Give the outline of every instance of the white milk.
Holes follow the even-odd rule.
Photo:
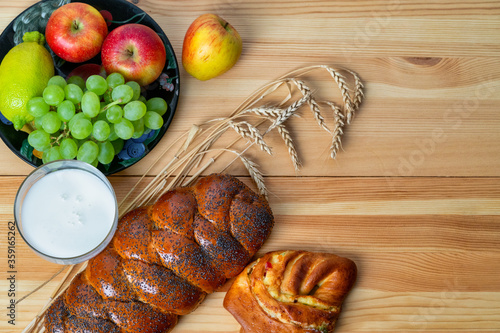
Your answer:
[[[84,254],[94,249],[105,239],[113,225],[115,214],[115,199],[111,191],[100,179],[88,172],[75,169],[63,169],[48,174],[38,181],[31,187],[24,200],[21,213],[23,235],[30,244],[40,252],[53,257],[68,258]]]

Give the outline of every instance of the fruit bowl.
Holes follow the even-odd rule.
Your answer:
[[[160,37],[165,45],[166,53],[166,61],[161,75],[157,80],[142,88],[142,93],[146,98],[159,97],[163,98],[168,104],[168,110],[163,116],[164,124],[160,129],[146,133],[140,138],[127,140],[124,144],[123,149],[118,153],[110,164],[104,165],[100,164],[96,167],[107,176],[123,170],[139,161],[156,146],[167,130],[173,118],[178,103],[179,93],[179,70],[177,60],[170,42],[160,26],[148,15],[138,7],[124,0],[78,0],[93,6],[99,10],[105,10],[111,13],[112,20],[108,28],[110,32],[117,27],[126,23],[140,23],[153,29]],[[75,1],[61,0],[47,0],[38,2],[25,10],[8,25],[0,36],[0,62],[10,49],[18,44],[24,32],[36,30],[45,33],[45,25],[51,12],[63,4]],[[42,160],[33,154],[33,149],[27,142],[28,133],[21,131],[16,131],[10,122],[0,113],[0,136],[6,145],[20,158],[34,167],[42,165]],[[76,64],[63,61],[51,52],[54,60],[55,74],[65,77],[79,66],[86,64],[101,64],[101,54],[83,63]]]

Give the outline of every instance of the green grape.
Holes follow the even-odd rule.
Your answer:
[[[147,110],[156,112],[161,116],[163,116],[166,112],[168,108],[168,105],[164,99],[159,97],[153,97],[146,102]]]
[[[83,112],[77,112],[71,119],[68,124],[71,130],[72,125],[76,120],[81,119],[85,119],[90,120],[90,118],[86,116]]]
[[[75,106],[71,101],[67,100],[64,101],[58,105],[57,109],[57,113],[59,117],[62,121],[67,122],[71,120],[75,114]]]
[[[44,90],[42,95],[44,100],[47,104],[52,106],[56,106],[60,103],[65,99],[65,94],[64,89],[57,85],[48,85]]]
[[[99,120],[95,122],[93,126],[93,130],[92,134],[95,139],[99,141],[103,141],[107,140],[110,134],[110,128],[107,122],[103,120]]]
[[[144,117],[144,122],[146,127],[152,129],[152,130],[156,130],[162,127],[164,122],[162,117],[157,113],[153,111],[147,111]]]
[[[91,163],[90,163],[92,166],[97,167],[99,162],[97,158]]]
[[[124,144],[124,140],[123,140],[119,138],[111,142],[112,146],[113,144],[115,155],[119,153],[123,148]]]
[[[42,160],[45,163],[51,162],[56,160],[60,160],[62,157],[60,153],[60,147],[58,146],[53,146],[45,152],[43,153]]]
[[[50,134],[52,134],[56,132],[60,129],[61,125],[61,121],[57,113],[53,111],[49,112],[43,116],[42,121],[42,127],[44,131]]]
[[[112,122],[110,125],[109,123],[110,129],[110,134],[108,138],[109,141],[114,141],[120,138],[118,136],[114,130],[114,125]]]
[[[50,135],[42,129],[37,129],[29,134],[28,137],[28,143],[34,148],[39,151],[41,151],[45,150],[50,147]]]
[[[43,164],[47,163],[47,158],[45,153],[43,154],[42,155],[42,162]]]
[[[120,101],[120,104],[124,104],[127,103],[133,99],[134,93],[133,88],[128,85],[124,84],[123,84],[116,87],[112,90],[112,97],[113,101]]]
[[[82,77],[75,75],[73,75],[67,79],[67,83],[69,84],[73,84],[77,85],[83,92],[83,89],[85,89],[85,82]]]
[[[132,101],[125,105],[123,109],[124,111],[124,115],[123,117],[131,121],[134,121],[139,119],[143,117],[147,111],[147,107],[146,106],[143,102],[139,101]]]
[[[118,105],[113,105],[113,106],[106,110],[106,116],[107,120],[111,123],[115,123],[122,119],[123,113],[123,109]]]
[[[83,95],[81,103],[82,110],[84,114],[88,116],[90,118],[92,118],[98,115],[100,111],[100,100],[96,93],[95,93],[91,91],[86,91]]]
[[[144,130],[139,130],[141,131],[135,131],[133,135],[132,134],[132,139],[137,139],[139,138],[144,134]]]
[[[57,75],[52,77],[51,77],[48,82],[47,85],[57,85],[61,87],[62,88],[64,88],[67,84],[66,80],[61,76]]]
[[[147,101],[147,99],[145,98],[146,97],[141,95],[138,99],[140,101],[144,103],[148,102]]]
[[[106,79],[108,86],[109,87],[113,89],[116,87],[125,83],[125,80],[123,76],[119,73],[110,73],[112,74],[108,75]]]
[[[94,160],[96,160],[99,153],[99,148],[97,144],[95,142],[91,141],[85,141],[80,147],[78,150],[77,155],[77,159],[81,161],[86,162],[90,164],[94,162]]]
[[[78,119],[72,123],[70,122],[70,130],[73,137],[79,140],[81,140],[87,138],[92,132],[93,127],[91,121],[87,119]]]
[[[36,118],[36,117],[40,117],[46,114],[50,110],[50,106],[46,103],[42,97],[32,97],[27,103],[27,110],[30,115]]]
[[[106,116],[106,111],[103,111],[99,113],[98,116],[93,119],[94,122],[101,120],[106,121],[104,122],[108,122]]]
[[[134,133],[132,137],[133,138],[137,138],[141,137],[144,133],[145,128],[144,123],[145,125],[144,118],[139,118],[141,119],[132,122],[132,123],[134,127]]]
[[[69,83],[69,84],[65,86],[64,90],[66,97],[66,99],[70,101],[75,104],[77,104],[81,102],[83,94],[83,90],[77,85],[72,83]]]
[[[139,84],[137,82],[133,81],[129,81],[125,83],[133,89],[133,95],[132,100],[138,100],[141,95],[141,88]]]
[[[45,164],[49,162],[48,159],[48,153],[47,155],[48,148],[47,151],[45,151],[42,155],[42,163]]]
[[[73,139],[77,145],[78,148],[81,147],[82,144],[88,140],[82,139],[84,140],[75,139],[74,137]]]
[[[108,86],[107,82],[105,78],[99,75],[93,75],[89,76],[86,82],[86,87],[88,91],[92,91],[93,92],[99,96],[103,95],[107,90]]]
[[[100,142],[98,143],[99,151],[97,158],[100,163],[105,165],[111,163],[115,155],[115,152],[114,147],[110,141],[103,141],[105,142]]]
[[[77,143],[72,139],[70,138],[66,138],[61,141],[60,146],[60,151],[59,149],[62,158],[65,159],[74,159],[77,155],[78,148]]]
[[[104,93],[103,98],[105,104],[108,104],[112,102],[111,91],[112,90],[109,90]]]
[[[140,130],[144,131],[144,118],[140,118],[140,119],[133,121],[132,122],[133,126],[134,124],[134,128],[136,131]]]
[[[128,119],[122,118],[120,121],[115,124],[114,125],[114,131],[118,137],[124,140],[129,140],[127,139],[133,138],[132,137],[134,133],[134,127],[132,123]]]
[[[43,116],[39,117],[38,117],[34,119],[34,125],[35,129],[42,129],[42,124]]]

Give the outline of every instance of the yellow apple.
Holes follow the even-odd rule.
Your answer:
[[[182,61],[184,69],[191,75],[196,78],[203,81],[211,79],[224,73],[234,66],[241,54],[242,50],[242,41],[240,36],[233,26],[217,15],[213,14],[203,14],[193,21],[187,31],[184,39],[182,55]]]

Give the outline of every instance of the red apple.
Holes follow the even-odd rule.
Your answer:
[[[108,32],[106,21],[96,8],[84,3],[74,2],[62,6],[55,10],[50,17],[46,27],[45,35],[47,43],[57,56],[69,62],[78,63],[86,61],[97,55],[101,49],[102,44]]]
[[[118,72],[122,74],[127,81],[135,81],[143,86],[151,83],[159,77],[165,65],[166,59],[166,52],[164,44],[162,40],[155,31],[145,25],[137,24],[125,24],[111,31],[104,41],[101,52],[102,63],[107,73]]]
[[[89,76],[94,75],[100,75],[104,77],[106,77],[106,73],[104,69],[101,65],[89,63],[85,64],[83,64],[73,69],[67,76],[67,78],[74,76],[80,76],[85,82]]]
[[[241,54],[242,50],[242,41],[239,34],[232,25],[220,17],[214,14],[205,14],[195,19],[187,31],[183,42],[182,59],[183,66],[188,73],[200,80],[208,80],[224,73],[234,66]]]

